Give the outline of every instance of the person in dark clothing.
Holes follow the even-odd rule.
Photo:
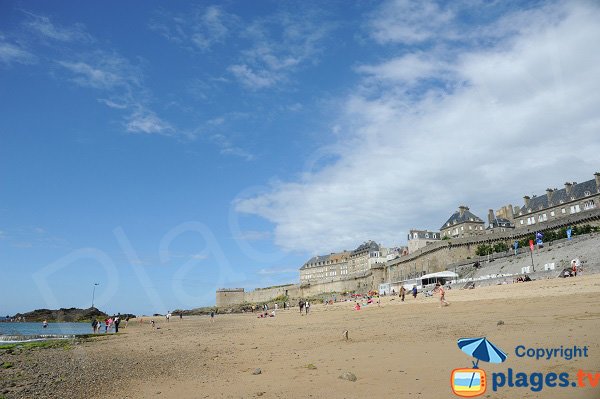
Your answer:
[[[415,284],[412,289],[412,294],[415,299],[416,299],[417,295],[417,291],[418,293],[417,288]]]

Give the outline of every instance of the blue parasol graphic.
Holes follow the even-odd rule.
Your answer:
[[[507,357],[507,354],[493,344],[484,337],[482,338],[462,338],[458,340],[458,346],[462,351],[471,356],[476,358],[478,362],[473,362],[473,368],[478,368],[478,364],[480,360],[492,363],[501,363],[505,361]],[[471,387],[475,373],[473,373],[469,387]]]

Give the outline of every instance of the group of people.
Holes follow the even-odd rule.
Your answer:
[[[118,314],[112,317],[109,317],[102,321],[95,319],[92,322],[93,333],[95,334],[99,333],[103,325],[104,327],[104,333],[107,333],[113,329],[114,329],[115,333],[118,333],[121,320],[121,316],[119,312]],[[127,327],[130,318],[128,315],[125,319],[125,327]]]
[[[308,316],[311,305],[309,301],[308,300],[306,301],[302,299],[300,299],[298,304],[301,316],[304,310],[306,312],[304,313]]]

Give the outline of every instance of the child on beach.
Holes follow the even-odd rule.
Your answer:
[[[438,282],[437,284],[436,282],[436,286],[433,291],[439,293],[440,295],[440,308],[443,306],[448,306],[449,304],[445,299],[445,291],[442,285]]]
[[[405,298],[406,290],[403,285],[400,289],[399,295],[401,299],[402,302],[404,302]]]

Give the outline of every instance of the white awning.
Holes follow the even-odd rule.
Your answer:
[[[443,272],[438,272],[424,275],[419,278],[422,280],[428,279],[443,278],[449,279],[457,278],[459,277],[457,273],[450,271],[441,271]]]

